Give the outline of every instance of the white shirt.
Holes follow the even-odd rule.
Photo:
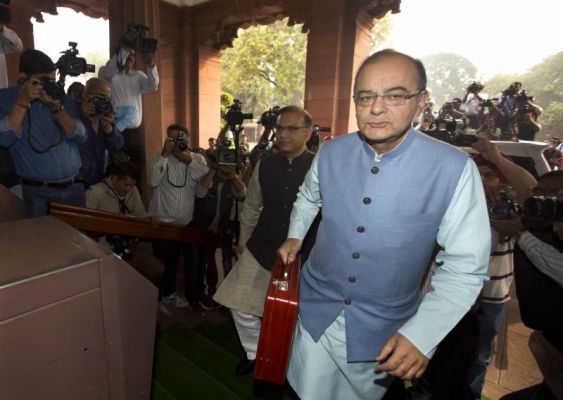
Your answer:
[[[538,270],[545,274],[557,282],[563,288],[563,254],[552,246],[542,241],[526,230],[521,235],[518,240],[518,244],[522,250]]]
[[[134,108],[137,112],[134,119],[127,127],[133,129],[139,127],[142,121],[142,94],[157,91],[159,86],[159,75],[156,66],[147,69],[147,74],[138,70],[132,69],[127,73],[124,71],[119,71],[118,64],[123,65],[128,56],[128,52],[122,49],[116,54],[99,71],[99,76],[110,82],[112,93],[112,102],[116,109],[126,106]]]
[[[0,32],[0,89],[8,87],[8,83],[7,68],[5,54],[21,51],[23,49],[23,45],[21,40],[17,34],[12,30],[4,26],[3,31]]]
[[[196,186],[199,181],[208,171],[207,163],[202,155],[191,152],[193,159],[189,166],[172,155],[165,157],[158,155],[153,162],[151,173],[149,177],[148,183],[155,189],[149,207],[150,214],[156,216],[161,220],[165,222],[171,222],[186,225],[192,220],[194,207]]]

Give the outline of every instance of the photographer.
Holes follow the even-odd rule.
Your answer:
[[[17,34],[6,26],[10,21],[10,16],[11,16],[9,8],[5,7],[4,5],[0,5],[0,89],[8,87],[8,83],[7,68],[5,54],[17,52],[23,50],[23,45],[21,40]],[[9,5],[9,0],[3,0],[0,2]]]
[[[163,221],[186,225],[192,220],[194,208],[196,186],[201,179],[208,171],[206,160],[202,155],[189,151],[189,133],[187,128],[174,124],[167,127],[167,136],[160,154],[154,159],[148,183],[153,187],[154,191],[149,208],[150,213]],[[185,292],[188,297],[196,292],[197,283],[191,273],[191,268],[195,268],[191,258],[190,248],[182,243],[158,240],[153,242],[154,254],[162,260],[165,266],[165,270],[161,284],[162,302],[181,308],[191,305],[193,311],[199,314],[203,314],[203,310],[197,301],[188,303],[183,296],[176,292],[176,269],[181,254],[183,253],[186,283]]]
[[[540,384],[502,397],[506,400],[527,399],[563,399],[563,321],[560,317],[563,313],[563,229],[561,203],[563,188],[563,171],[552,171],[541,176],[536,185],[531,191],[532,196],[525,201],[521,217],[497,223],[497,229],[505,234],[519,236],[514,255],[516,291],[519,301],[520,313],[522,320],[526,326],[535,330],[530,337],[529,346],[545,380]]]
[[[501,98],[498,104],[498,107],[503,116],[503,124],[501,128],[503,132],[504,132],[510,129],[510,122],[514,113],[516,106],[516,97],[522,88],[522,84],[519,82],[513,82],[508,88],[503,91]]]
[[[115,54],[99,71],[99,77],[107,80],[111,86],[113,102],[119,122],[116,126],[117,130],[123,134],[125,142],[124,151],[130,156],[132,161],[140,165],[144,164],[144,148],[137,128],[142,124],[142,94],[157,91],[159,86],[159,76],[155,62],[155,52],[142,52],[147,69],[145,73],[135,69],[136,51],[135,45],[141,34],[136,24],[131,24],[128,30],[122,38]]]
[[[534,141],[537,133],[541,132],[541,126],[537,121],[538,117],[542,114],[543,110],[533,102],[533,98],[527,96],[525,91],[521,91],[516,97],[516,106],[514,114],[512,118],[512,124],[514,135],[520,140],[527,140]]]
[[[81,120],[86,128],[87,136],[86,142],[80,145],[79,148],[82,164],[80,171],[80,176],[87,186],[93,185],[103,180],[105,173],[105,167],[107,163],[106,156],[106,149],[110,156],[123,147],[123,137],[115,128],[115,113],[112,106],[111,99],[111,90],[108,82],[100,78],[92,78],[87,81],[81,102],[78,104]]]
[[[18,85],[10,88],[0,90],[0,145],[8,148],[14,160],[17,174],[21,177],[23,196],[29,218],[47,214],[49,200],[80,206],[84,205],[84,185],[77,179],[81,163],[78,145],[86,140],[85,128],[79,118],[75,105],[55,82],[55,65],[49,57],[39,50],[29,49],[21,54],[19,63],[20,79]]]
[[[478,94],[483,90],[484,86],[479,82],[474,82],[467,87],[463,100],[465,104],[465,113],[468,120],[468,127],[472,129],[477,129],[480,127],[479,122],[479,114],[481,109],[481,105],[482,99]]]
[[[439,118],[446,119],[444,118],[459,119],[464,119],[465,115],[461,109],[462,100],[458,98],[455,98],[450,102],[445,103],[439,111]]]

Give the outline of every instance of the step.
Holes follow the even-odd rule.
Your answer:
[[[229,319],[223,322],[218,323],[208,320],[204,320],[197,324],[193,329],[215,343],[220,345],[223,348],[232,354],[238,359],[240,359],[245,355],[242,347],[233,321]]]
[[[251,398],[247,396],[240,397],[227,387],[228,383],[222,381],[215,376],[211,375],[192,362],[165,341],[159,339],[156,343],[152,398],[152,400],[216,400],[241,400]]]
[[[234,355],[220,346],[221,342],[216,343],[190,328],[182,324],[176,324],[162,332],[158,337],[157,343],[166,345],[172,348],[187,361],[195,365],[200,369],[239,397],[245,399],[253,399],[253,391],[254,381],[251,375],[243,376],[236,375],[234,372],[235,367],[240,358]]]

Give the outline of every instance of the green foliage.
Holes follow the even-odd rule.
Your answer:
[[[545,59],[540,63],[531,68],[529,72],[523,76],[522,81],[527,93],[536,97],[536,101],[541,105],[549,105],[553,102],[563,103],[563,79],[560,78],[563,76],[563,51]]]
[[[426,68],[428,81],[427,86],[431,91],[431,95],[435,100],[435,104],[439,107],[444,103],[455,97],[462,97],[466,91],[466,87],[477,77],[477,67],[468,59],[459,55],[451,53],[439,53],[421,58]]]
[[[503,91],[507,89],[510,85],[512,83],[516,81],[521,81],[522,77],[516,74],[497,74],[483,83],[485,87],[483,91],[488,94],[490,98],[497,97],[501,95]]]
[[[370,54],[375,52],[384,48],[388,37],[393,27],[393,14],[389,12],[383,18],[374,20],[374,25],[371,32],[371,38],[372,46]]]
[[[230,105],[233,104],[234,100],[234,96],[231,94],[227,92],[222,92],[220,102],[221,100],[220,109],[222,122],[221,124],[223,127],[226,122],[226,114]]]
[[[301,32],[302,25],[287,26],[287,19],[264,26],[257,26],[239,30],[238,37],[233,44],[233,48],[225,50],[221,59],[223,90],[232,94],[243,103],[243,112],[249,112],[257,116],[273,106],[281,106],[289,104],[303,105],[307,40],[307,36]]]
[[[547,108],[545,108],[544,113],[541,118],[540,122],[542,126],[542,130],[541,134],[545,137],[549,136],[558,137],[563,139],[563,102],[551,102]]]

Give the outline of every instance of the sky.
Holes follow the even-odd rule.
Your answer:
[[[522,73],[548,56],[563,51],[563,0],[401,0],[401,13],[393,15],[393,28],[387,45],[417,57],[443,52],[452,52],[465,57],[474,63],[482,75],[474,78],[486,79],[497,73]],[[69,41],[78,42],[78,48],[82,57],[95,50],[109,56],[109,23],[101,19],[92,19],[66,8],[58,8],[59,16],[44,14],[45,23],[34,23],[36,46],[57,61],[61,51],[67,49]]]
[[[388,43],[390,47],[417,57],[421,57],[440,52],[451,52],[465,57],[474,63],[483,76],[478,78],[489,78],[497,73],[522,73],[548,56],[563,51],[563,1],[556,0],[401,0],[401,13],[393,15],[393,28]]]

